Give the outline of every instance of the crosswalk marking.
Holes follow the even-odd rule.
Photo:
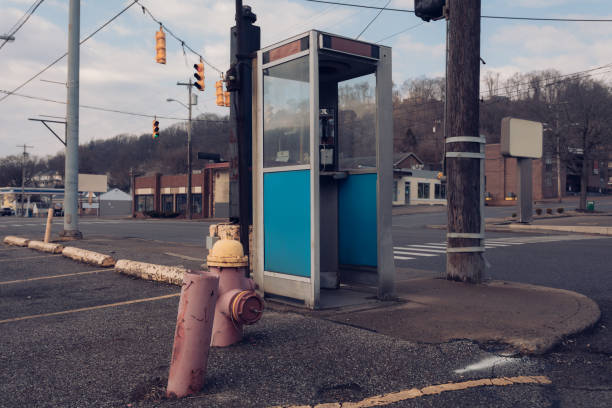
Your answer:
[[[604,236],[579,235],[574,235],[531,236],[513,237],[507,237],[491,239],[485,239],[484,244],[486,249],[493,249],[540,243],[547,243],[580,240],[609,238]],[[413,260],[418,258],[409,258],[412,257],[434,257],[446,253],[447,246],[446,242],[431,242],[423,244],[413,244],[402,246],[394,246],[394,259],[399,260]]]
[[[395,249],[394,254],[404,255],[421,256],[428,257],[439,256],[436,254],[428,253],[424,253],[410,252],[401,250],[396,250]]]

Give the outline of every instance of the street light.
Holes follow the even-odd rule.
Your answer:
[[[179,101],[172,98],[167,98],[166,101],[169,102],[176,102],[180,104],[184,107],[188,109],[188,115],[187,138],[187,182],[187,194],[186,198],[187,202],[186,207],[186,215],[188,219],[192,219],[191,196],[192,167],[191,157],[192,155],[191,136],[191,128],[192,108],[191,83],[191,79],[189,82],[189,100],[187,105]]]

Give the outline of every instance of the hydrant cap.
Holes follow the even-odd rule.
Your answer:
[[[248,266],[247,258],[244,254],[243,248],[240,242],[235,240],[222,239],[216,242],[210,252],[207,258],[207,266],[232,267],[239,267]]]

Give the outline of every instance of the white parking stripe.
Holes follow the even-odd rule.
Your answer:
[[[394,259],[403,260],[413,260],[417,258],[408,257],[398,256],[394,256]]]
[[[447,253],[445,249],[434,249],[428,248],[408,247],[397,247],[393,249],[396,250],[401,250],[423,252],[443,253]]]

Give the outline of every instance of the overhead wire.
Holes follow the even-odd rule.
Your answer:
[[[184,121],[189,120],[186,118],[154,114],[148,114],[126,111],[90,105],[79,104],[80,108],[121,114],[139,117],[158,118]],[[66,105],[68,102],[53,99],[12,92],[12,95],[28,99],[58,104]],[[217,122],[224,123],[228,120],[200,119],[192,119],[192,121],[207,122]],[[8,94],[11,91],[0,89],[0,93]]]
[[[57,58],[40,71],[17,87],[0,98],[0,103],[16,92],[36,78],[67,56],[68,52],[67,52]],[[84,43],[91,38],[125,12],[135,4],[136,4],[138,0],[133,0],[132,2],[111,18],[82,40],[80,41],[79,45]]]
[[[381,43],[381,42],[396,36],[405,32],[409,31],[418,27],[424,24],[425,23],[424,21],[417,24],[404,29],[400,31],[383,38],[377,41],[376,40],[376,44]]]
[[[612,22],[612,19],[603,19],[581,18],[559,18],[537,17],[504,16],[486,15],[481,15],[481,18],[488,19],[498,19],[517,20],[540,21],[576,22]],[[390,11],[410,13],[415,13],[415,10],[409,9],[389,8],[385,8],[378,6],[373,6],[361,4],[322,0],[304,0],[304,1],[317,3],[332,4],[350,7],[373,9],[384,9]]]
[[[359,39],[361,36],[370,26],[380,15],[390,3],[391,1],[392,0],[387,0],[387,2],[383,8],[379,10],[377,14],[371,19],[361,32],[357,35],[355,39]]]
[[[0,45],[0,50],[8,42],[10,38],[16,34],[21,28],[29,19],[40,5],[41,5],[44,0],[36,0],[28,9],[24,14],[7,33],[4,41]]]
[[[222,75],[224,73],[220,69],[213,65],[201,54],[196,51],[191,47],[187,43],[172,32],[173,31],[155,17],[147,7],[139,3],[139,0],[134,0],[142,7],[143,13],[147,14],[150,18],[164,28],[166,32],[181,44],[181,46],[187,49],[197,56],[207,65]]]

